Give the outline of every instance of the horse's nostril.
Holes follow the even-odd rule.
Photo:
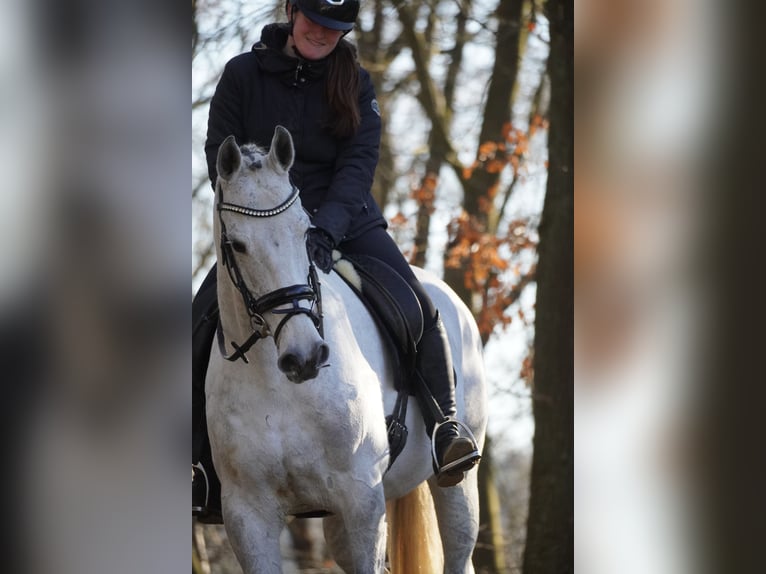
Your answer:
[[[279,359],[278,364],[281,371],[285,373],[292,373],[297,372],[300,368],[300,364],[299,360],[296,355],[290,353],[286,353]]]
[[[329,347],[323,343],[314,346],[313,353],[305,356],[299,353],[289,352],[284,353],[278,360],[278,368],[293,382],[303,382],[317,377],[320,369],[326,362],[329,356]]]
[[[329,346],[323,343],[318,346],[317,351],[315,355],[315,362],[317,367],[320,367],[326,363],[329,357]]]

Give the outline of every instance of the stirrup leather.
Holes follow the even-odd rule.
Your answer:
[[[438,468],[438,473],[441,474],[452,470],[460,466],[470,459],[475,459],[473,465],[477,464],[480,458],[477,441],[469,427],[464,423],[456,419],[447,418],[441,422],[435,424],[431,438],[432,454],[433,460]],[[474,446],[474,450],[455,461],[440,468],[436,452],[436,438],[438,429],[445,424],[454,424],[463,429]]]

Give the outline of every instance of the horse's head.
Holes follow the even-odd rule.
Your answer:
[[[321,311],[318,280],[307,255],[305,236],[310,223],[307,215],[301,207],[297,189],[289,182],[288,171],[294,160],[293,141],[288,131],[278,125],[268,153],[254,145],[237,146],[233,136],[229,136],[220,146],[217,158],[218,180],[216,194],[215,236],[219,267],[228,271],[228,278],[219,273],[219,300],[222,323],[232,337],[236,323],[236,337],[249,337],[231,357],[245,359],[246,350],[261,337],[273,335],[278,351],[278,367],[292,382],[299,383],[316,377],[328,358],[329,350],[321,336]]]

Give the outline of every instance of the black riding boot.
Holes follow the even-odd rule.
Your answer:
[[[193,379],[192,404],[193,458],[193,483],[192,490],[193,514],[200,522],[211,523],[221,523],[220,483],[214,469],[210,450],[205,413],[205,379],[212,345],[218,321],[218,313],[216,279],[216,270],[215,265],[203,282],[192,303],[193,327],[192,337],[193,355],[192,375]]]
[[[434,440],[436,457],[434,468],[438,485],[442,487],[454,486],[464,479],[464,472],[471,469],[480,459],[478,448],[472,437],[460,436],[459,425],[456,421],[455,382],[451,353],[446,333],[438,312],[435,324],[424,332],[417,348],[417,368],[445,418],[441,421],[434,420],[435,416],[430,413],[431,409],[427,407],[427,401],[421,400],[421,405],[426,402],[426,407],[422,409],[428,434]],[[436,426],[436,437],[432,436]]]

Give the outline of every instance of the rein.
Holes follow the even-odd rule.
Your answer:
[[[299,190],[294,185],[291,194],[284,202],[274,208],[262,210],[225,202],[222,198],[222,187],[218,183],[219,200],[216,207],[221,231],[220,241],[222,256],[222,263],[228,271],[230,279],[241,295],[248,314],[253,332],[242,345],[231,340],[231,345],[235,351],[227,356],[222,324],[219,319],[217,330],[217,340],[221,354],[226,360],[233,361],[240,359],[249,364],[246,353],[258,340],[272,336],[277,344],[282,329],[290,319],[298,315],[307,315],[313,322],[319,333],[323,338],[322,310],[320,285],[314,264],[309,257],[309,271],[306,284],[298,284],[277,289],[260,297],[255,297],[247,286],[234,254],[233,243],[228,237],[222,215],[222,211],[229,211],[250,217],[265,218],[281,214],[294,204],[299,195]],[[269,312],[279,315],[284,315],[272,333],[264,317]],[[306,308],[300,305],[300,301],[309,301],[312,307]],[[288,304],[289,308],[277,309]]]

